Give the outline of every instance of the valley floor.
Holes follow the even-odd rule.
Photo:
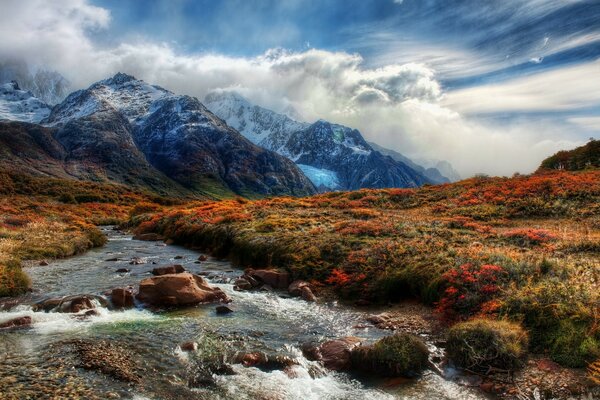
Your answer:
[[[557,388],[542,380],[540,373],[531,373],[546,397],[574,395],[600,384],[600,179],[600,171],[571,172],[560,172],[508,178],[475,178],[457,183],[412,189],[363,190],[355,192],[335,192],[304,198],[282,197],[251,201],[244,199],[174,204],[147,194],[128,193],[124,188],[87,184],[64,187],[62,182],[6,178],[0,204],[0,295],[16,295],[27,288],[27,278],[19,267],[20,260],[65,257],[104,243],[94,224],[124,222],[138,234],[154,233],[178,243],[230,260],[239,267],[274,268],[288,271],[296,279],[307,280],[318,296],[327,297],[329,292],[346,302],[367,306],[415,299],[434,308],[434,315],[442,330],[470,319],[507,320],[527,330],[530,361],[515,376],[517,381],[538,368],[559,371],[564,367],[578,368],[571,388],[568,381]],[[519,397],[501,385],[502,394]]]

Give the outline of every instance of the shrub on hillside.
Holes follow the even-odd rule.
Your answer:
[[[562,365],[574,367],[582,367],[600,356],[600,333],[597,328],[597,313],[593,294],[589,293],[581,288],[573,287],[572,283],[558,278],[548,279],[516,289],[507,293],[503,303],[502,313],[514,319],[520,320],[529,331],[532,351],[541,352],[549,352],[552,359]]]
[[[22,269],[18,262],[14,261],[9,261],[4,265],[0,265],[0,297],[9,296],[16,296],[24,293],[29,289],[31,284],[28,276]]]
[[[491,369],[513,370],[523,365],[523,359],[526,354],[528,345],[528,337],[526,332],[517,324],[506,321],[483,319],[476,319],[456,324],[449,331],[447,337],[447,352],[450,359],[460,367],[474,371],[487,372]]]
[[[429,352],[424,342],[418,337],[414,335],[406,333],[401,333],[383,338],[371,346],[364,346],[356,348],[352,353],[352,361],[354,368],[384,376],[413,376],[418,374],[425,369],[428,363],[428,356]]]
[[[501,285],[507,277],[507,272],[500,266],[487,264],[479,266],[472,263],[467,263],[443,273],[442,280],[446,286],[443,296],[437,304],[437,311],[441,313],[448,319],[465,318],[481,312],[494,312],[493,301],[499,294]]]

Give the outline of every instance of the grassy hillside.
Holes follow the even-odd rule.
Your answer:
[[[199,202],[133,218],[139,232],[158,232],[186,245],[198,247],[230,259],[241,266],[286,268],[297,278],[312,280],[314,286],[334,291],[348,300],[387,302],[413,296],[436,306],[441,316],[450,322],[480,316],[511,319],[521,323],[530,331],[532,351],[549,351],[556,361],[568,366],[582,366],[600,356],[600,170],[575,173],[559,172],[509,178],[475,178],[452,184],[409,189],[366,190],[325,194],[307,198],[277,198],[253,201],[241,199],[218,202]]]
[[[11,296],[20,294],[27,290],[30,282],[21,269],[21,261],[58,258],[80,253],[90,248],[104,244],[105,238],[95,225],[112,224],[127,220],[132,212],[156,210],[163,204],[174,204],[162,198],[139,192],[132,192],[124,186],[34,177],[16,174],[0,173],[0,296]]]
[[[541,170],[548,169],[557,169],[561,170],[574,171],[587,169],[600,168],[600,140],[594,140],[592,139],[585,145],[569,151],[561,151],[543,161],[540,167]]]

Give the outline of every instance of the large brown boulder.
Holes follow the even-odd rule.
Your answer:
[[[289,272],[273,269],[262,269],[256,270],[250,269],[246,271],[246,275],[251,277],[257,279],[263,283],[277,289],[287,289],[291,282]]]
[[[130,308],[134,306],[134,295],[132,286],[127,288],[116,288],[111,291],[110,296],[111,301],[114,307],[119,308]]]
[[[5,322],[0,323],[0,329],[22,328],[30,326],[32,323],[32,318],[29,316],[24,316],[12,319]]]
[[[192,305],[202,303],[225,302],[229,301],[228,297],[221,289],[212,287],[200,276],[187,273],[180,273],[157,276],[145,279],[140,282],[137,299],[145,303],[156,306],[181,306]]]
[[[176,274],[185,272],[185,270],[183,266],[178,264],[173,264],[175,265],[170,265],[161,267],[157,267],[152,270],[152,274],[156,276],[171,274]]]
[[[288,288],[288,292],[291,296],[298,297],[302,295],[302,288],[305,287],[310,287],[309,283],[305,281],[299,280],[295,280],[290,284]]]
[[[352,351],[361,344],[361,339],[354,337],[347,337],[339,339],[332,340],[322,343],[317,349],[317,359],[321,361],[326,368],[338,371],[351,369],[352,365]]]

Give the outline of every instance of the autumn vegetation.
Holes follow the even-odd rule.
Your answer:
[[[161,204],[173,204],[161,198],[142,193],[135,193],[123,186],[36,177],[14,173],[0,173],[0,296],[14,296],[24,293],[29,287],[30,283],[28,277],[22,270],[22,260],[48,260],[65,257],[80,253],[90,248],[103,245],[106,239],[96,225],[118,224],[125,221],[135,212],[156,211]]]
[[[428,186],[417,189],[390,189],[327,193],[305,198],[282,197],[254,200],[236,198],[219,201],[173,200],[111,184],[25,176],[15,173],[0,173],[0,296],[23,294],[30,284],[21,267],[23,261],[66,257],[103,244],[105,240],[96,225],[121,224],[140,233],[158,233],[178,243],[210,252],[243,267],[287,269],[295,278],[307,280],[322,294],[332,293],[346,302],[383,303],[415,298],[433,306],[442,320],[463,338],[494,338],[499,345],[518,335],[521,348],[507,347],[502,364],[517,367],[525,347],[529,352],[547,354],[555,361],[568,367],[586,367],[597,376],[600,346],[600,170],[588,169],[579,172],[545,171],[532,175],[507,178],[478,177],[451,184]],[[458,352],[456,360],[470,355]]]
[[[213,202],[194,202],[132,217],[131,223],[139,233],[159,233],[181,244],[209,251],[219,257],[228,258],[241,267],[274,267],[288,269],[295,278],[308,280],[323,292],[332,291],[345,300],[378,303],[392,302],[406,298],[416,298],[435,307],[440,317],[450,325],[475,318],[508,321],[521,327],[528,334],[528,351],[547,354],[564,366],[583,367],[600,357],[600,170],[587,170],[579,172],[553,171],[509,178],[478,177],[451,184],[423,187],[419,189],[391,189],[328,193],[306,198],[283,197],[250,201],[242,198]]]

